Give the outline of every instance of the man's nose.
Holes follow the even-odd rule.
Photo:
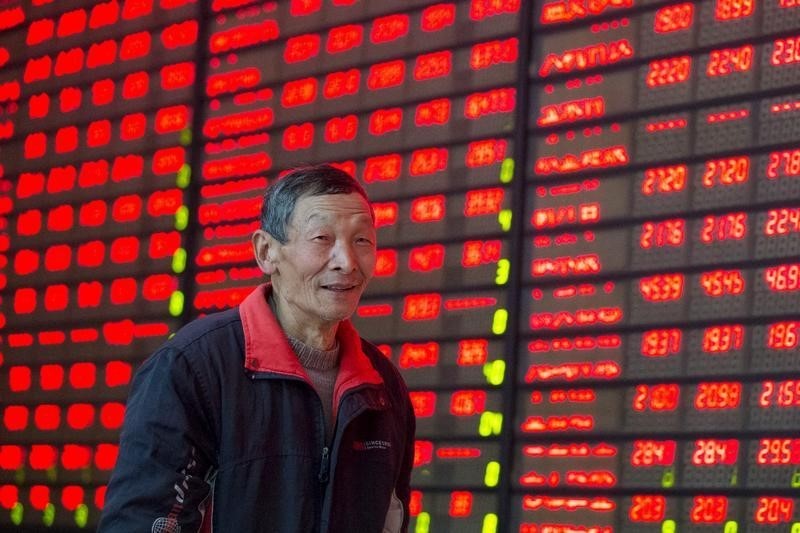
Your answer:
[[[332,268],[346,272],[351,272],[355,269],[357,264],[356,257],[356,253],[353,245],[349,243],[338,240],[332,250],[331,264]]]

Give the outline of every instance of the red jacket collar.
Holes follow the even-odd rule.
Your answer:
[[[306,373],[290,346],[285,334],[281,328],[267,301],[267,297],[272,289],[268,282],[257,287],[240,304],[239,311],[243,326],[245,346],[245,368],[250,371],[276,373],[297,377],[309,381]],[[338,406],[338,400],[346,390],[364,384],[383,384],[382,378],[372,365],[362,349],[361,339],[349,320],[345,320],[339,324],[336,336],[340,347],[340,367],[334,390],[334,404]]]

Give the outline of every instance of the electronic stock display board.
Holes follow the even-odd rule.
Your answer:
[[[0,527],[4,530],[91,530],[100,515],[131,376],[140,362],[181,325],[195,317],[236,305],[263,279],[249,246],[264,187],[296,164],[331,161],[361,180],[374,203],[379,241],[377,273],[353,320],[395,363],[408,382],[418,422],[410,531],[546,533],[800,531],[800,348],[800,3],[793,0],[470,0],[449,2],[340,0],[222,0],[7,1],[0,5],[0,313]]]

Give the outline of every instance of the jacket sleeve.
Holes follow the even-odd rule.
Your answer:
[[[213,471],[214,441],[203,387],[191,370],[185,356],[168,348],[163,348],[146,361],[136,374],[127,405],[118,458],[107,489],[104,508],[97,531],[119,533],[139,531],[197,532],[200,528],[211,489],[210,479]]]

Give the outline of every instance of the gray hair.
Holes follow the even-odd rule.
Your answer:
[[[295,208],[297,201],[305,197],[314,196],[357,193],[370,203],[365,190],[357,181],[346,172],[328,164],[320,164],[295,168],[284,176],[271,184],[264,193],[260,219],[262,229],[284,245],[288,240],[287,230]],[[370,207],[370,213],[374,221],[374,215]]]

